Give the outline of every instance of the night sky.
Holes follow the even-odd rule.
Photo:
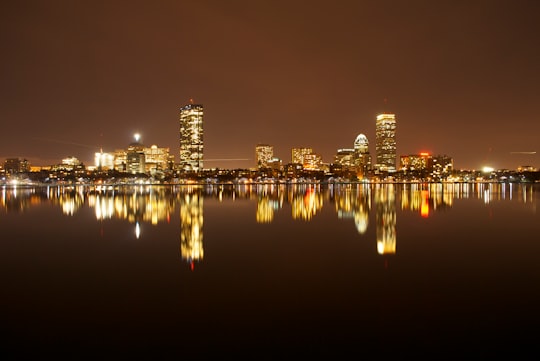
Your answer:
[[[34,166],[60,163],[62,158],[73,155],[88,165],[93,165],[93,154],[101,148],[106,152],[126,148],[138,131],[145,146],[169,147],[178,162],[179,140],[179,108],[191,100],[204,106],[205,167],[246,168],[255,166],[255,146],[259,143],[273,144],[275,156],[290,163],[292,147],[310,147],[327,162],[332,162],[338,148],[351,148],[358,133],[367,135],[371,155],[375,157],[375,115],[385,111],[397,114],[397,156],[427,152],[453,156],[455,168],[478,169],[486,164],[496,168],[516,169],[520,165],[540,166],[540,153],[524,154],[515,152],[540,152],[540,90],[540,1],[509,0],[367,1],[280,1],[164,1],[160,0],[136,1],[27,1],[3,1],[0,6],[0,113],[1,125],[0,160],[10,157],[27,158]]]

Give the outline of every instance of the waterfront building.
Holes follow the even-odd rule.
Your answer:
[[[321,170],[323,167],[322,157],[318,154],[314,153],[312,148],[302,147],[300,148],[292,148],[291,153],[291,163],[301,165],[302,168],[306,170]]]
[[[115,155],[111,153],[106,153],[101,150],[100,152],[96,152],[94,158],[94,160],[95,168],[99,170],[107,170],[114,169],[115,165]],[[125,163],[125,150],[123,153],[123,160]]]
[[[306,155],[314,153],[312,148],[303,147],[299,147],[301,148],[292,148],[291,153],[291,163],[296,164],[304,164],[304,159]]]
[[[400,170],[407,174],[407,173],[422,177],[429,176],[436,178],[445,178],[452,174],[453,168],[453,159],[446,155],[432,155],[426,152],[421,152],[423,153],[403,156],[400,157]]]
[[[433,157],[429,153],[423,152],[419,154],[415,154],[400,156],[400,170],[407,172],[427,172],[431,173],[433,169]]]
[[[282,168],[282,161],[280,158],[276,157],[272,157],[269,162],[268,161],[267,167],[275,170],[281,170]]]
[[[304,157],[303,168],[306,170],[321,170],[322,166],[322,158],[319,154],[313,153],[309,153],[311,154],[306,154]]]
[[[156,145],[152,145],[151,147],[145,147],[143,150],[145,158],[145,172],[154,175],[157,173],[172,169],[172,165],[174,162],[174,157],[169,154],[169,148],[161,148]]]
[[[395,172],[396,170],[396,119],[395,114],[387,113],[383,113],[376,116],[376,162],[375,166],[376,170],[380,171]]]
[[[432,173],[434,176],[447,177],[451,175],[454,169],[453,162],[453,158],[446,155],[439,155],[433,156],[432,165]]]
[[[180,153],[179,166],[181,170],[188,172],[198,172],[203,170],[203,152],[204,148],[203,135],[203,105],[199,104],[194,104],[191,100],[191,103],[184,106],[180,109]]]
[[[359,134],[356,138],[353,144],[353,148],[346,148],[338,149],[337,153],[334,159],[334,164],[339,165],[339,169],[346,171],[351,171],[356,173],[357,175],[362,176],[366,174],[371,168],[371,156],[368,148],[369,144],[367,138],[364,134]]]
[[[337,164],[341,165],[343,169],[348,169],[354,167],[355,155],[355,149],[343,148],[342,149],[338,149],[336,154],[334,158],[334,163]]]
[[[257,168],[268,168],[274,157],[273,156],[273,146],[266,144],[258,144],[255,149],[257,165]]]
[[[127,153],[125,149],[118,149],[113,153],[114,159],[114,169],[118,171],[123,172],[127,171],[127,165],[126,167],[127,161]]]
[[[141,173],[145,173],[145,160],[144,145],[139,142],[139,136],[137,133],[135,136],[135,142],[131,143],[128,147],[126,153],[126,172],[134,174]]]
[[[30,171],[30,165],[27,159],[15,158],[7,158],[4,163],[4,170],[5,174],[9,175],[12,174],[25,173]]]

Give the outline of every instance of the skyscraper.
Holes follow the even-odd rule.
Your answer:
[[[380,171],[385,171],[392,172],[396,171],[396,121],[395,114],[383,113],[376,116],[376,163],[375,168]]]
[[[203,170],[203,105],[199,104],[194,104],[191,100],[191,103],[184,106],[180,109],[180,156],[179,165],[182,170],[192,172],[197,172]]]
[[[365,174],[371,169],[372,161],[371,156],[369,152],[369,143],[367,137],[363,134],[359,134],[356,138],[354,142],[354,158],[355,166],[357,166],[358,170]]]

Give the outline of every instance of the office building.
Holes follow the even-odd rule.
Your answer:
[[[299,148],[292,148],[291,153],[291,162],[294,164],[299,164],[303,165],[306,155],[314,153],[313,152],[313,148],[308,148],[303,147]]]
[[[343,149],[338,149],[336,154],[334,158],[334,163],[348,169],[354,167],[354,161],[355,151],[354,149],[342,148]]]
[[[395,114],[383,113],[376,116],[376,162],[375,166],[376,170],[380,171],[395,172],[396,170],[396,119]]]
[[[27,159],[15,158],[7,158],[4,163],[4,170],[7,175],[23,173],[31,171],[30,170],[30,165]]]
[[[354,164],[357,168],[360,171],[364,174],[368,172],[371,168],[372,161],[371,156],[369,150],[369,143],[367,137],[363,134],[359,134],[356,138],[354,142]]]
[[[203,137],[203,105],[190,103],[184,106],[180,109],[180,153],[179,166],[181,170],[188,172],[198,172],[203,170],[203,152],[204,148]]]
[[[270,167],[270,164],[273,158],[273,146],[266,144],[258,144],[255,149],[256,155],[257,164],[257,168],[266,168]]]
[[[135,141],[130,144],[127,149],[126,154],[126,171],[129,173],[136,174],[141,173],[145,173],[145,159],[144,148],[145,148],[143,144],[139,142],[140,138],[138,134],[135,134]]]

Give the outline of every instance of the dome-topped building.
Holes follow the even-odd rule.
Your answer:
[[[365,175],[371,168],[371,156],[369,152],[369,143],[367,137],[361,133],[356,138],[354,142],[355,164],[358,169]]]
[[[368,148],[369,144],[367,137],[363,134],[359,134],[356,138],[354,142],[354,150],[361,154],[364,154],[369,152]]]

